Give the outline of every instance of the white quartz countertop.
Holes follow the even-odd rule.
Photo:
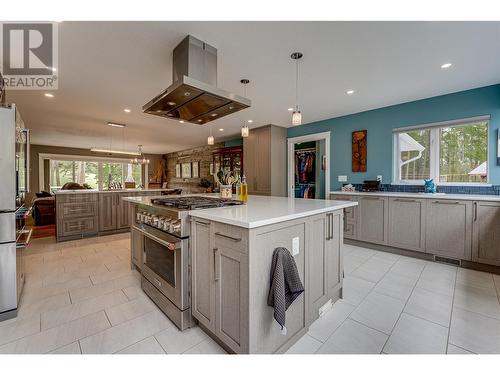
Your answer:
[[[54,193],[57,194],[71,194],[92,193],[110,193],[114,192],[118,193],[137,192],[151,192],[172,191],[177,189],[142,189],[136,188],[134,189],[119,189],[101,190],[91,189],[69,190],[59,190]]]
[[[330,191],[330,195],[368,196],[396,197],[403,198],[411,198],[418,199],[416,198],[429,199],[459,200],[480,201],[500,201],[500,195],[481,195],[459,194],[453,194],[437,193],[433,194],[425,193],[392,192],[357,192]]]
[[[228,224],[246,228],[254,228],[300,218],[342,209],[349,207],[356,206],[357,202],[314,199],[299,199],[283,197],[255,196],[249,196],[248,203],[244,205],[196,210],[190,211],[190,215],[194,217]],[[150,205],[152,197],[132,197],[123,199],[134,203]]]

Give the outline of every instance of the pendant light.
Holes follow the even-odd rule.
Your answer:
[[[292,125],[301,125],[302,123],[302,115],[298,105],[298,91],[299,69],[299,61],[303,56],[304,55],[300,52],[295,52],[291,54],[291,58],[296,61],[296,100],[295,107],[292,114]]]
[[[247,124],[245,123],[242,128],[241,131],[241,135],[244,139],[245,138],[249,136],[249,128]],[[247,85],[250,81],[247,79],[243,79],[239,82],[243,85],[244,91],[244,96],[246,99],[246,89]]]
[[[209,128],[209,137],[207,139],[207,144],[210,145],[214,145],[214,137],[212,135],[212,126],[210,123]]]
[[[136,158],[131,159],[131,164],[138,165],[142,165],[149,164],[150,162],[150,160],[145,158],[145,155],[143,154],[142,147],[143,147],[142,145],[138,145],[138,151],[139,157],[134,157]]]

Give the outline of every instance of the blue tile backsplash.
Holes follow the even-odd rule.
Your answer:
[[[439,186],[438,184],[436,191],[441,193],[454,194],[488,195],[500,195],[500,185],[484,186]],[[424,185],[403,185],[381,184],[380,189],[381,191],[390,192],[404,192],[415,193],[424,192]],[[362,184],[353,184],[357,192],[362,190]]]

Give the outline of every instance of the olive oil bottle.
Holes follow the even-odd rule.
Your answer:
[[[248,186],[247,184],[245,175],[243,175],[242,180],[240,185],[240,189],[239,200],[243,201],[245,203],[249,202],[248,201]]]

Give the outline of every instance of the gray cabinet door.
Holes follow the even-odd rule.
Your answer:
[[[327,268],[329,244],[328,233],[330,233],[330,217],[326,214],[318,215],[311,218],[309,256],[309,302],[313,315],[317,315],[318,309],[328,301]]]
[[[121,200],[122,198],[134,195],[130,193],[121,193],[117,195],[117,203],[116,207],[117,217],[117,229],[124,229],[130,227],[130,206],[129,202]]]
[[[394,198],[389,198],[388,203],[388,215],[389,219],[388,226],[388,242],[390,246],[411,250],[425,252],[425,246],[424,240],[425,236],[425,201],[420,199]]]
[[[216,336],[228,346],[237,353],[247,352],[248,348],[248,264],[247,255],[223,245],[216,237],[215,242],[215,276],[216,286],[215,290],[216,310]]]
[[[114,193],[100,193],[99,196],[99,210],[98,208],[99,216],[99,231],[117,230],[116,209],[116,205],[118,194]]]
[[[215,329],[215,285],[214,272],[215,264],[213,243],[211,237],[211,224],[196,220],[193,220],[191,229],[192,255],[192,313],[195,318],[213,332]]]
[[[473,238],[472,261],[477,262],[500,266],[500,203],[496,202],[484,202],[478,201],[473,203],[474,216],[473,223]]]
[[[357,239],[358,231],[358,205],[353,207],[349,207],[344,209],[344,217],[343,234],[344,238]],[[359,200],[355,197],[347,195],[343,195],[331,194],[330,197],[331,200],[341,200],[357,202],[355,201]]]
[[[134,264],[140,268],[142,267],[142,263],[144,247],[144,235],[142,235],[139,231],[132,229],[131,232],[131,259]]]
[[[381,244],[387,244],[387,225],[388,219],[387,198],[383,197],[368,196],[364,196],[359,198],[358,218],[359,222],[359,227],[358,240]]]
[[[468,201],[438,200],[428,200],[426,211],[426,232],[425,241],[426,245],[425,249],[427,253],[458,259],[471,260],[472,214],[472,202]]]

